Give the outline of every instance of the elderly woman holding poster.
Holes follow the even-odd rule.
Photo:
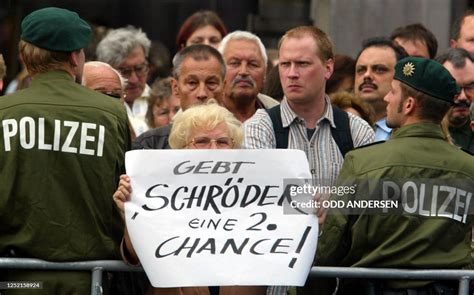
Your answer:
[[[240,121],[235,118],[232,113],[217,104],[215,100],[210,100],[207,104],[192,107],[176,116],[173,123],[169,140],[170,146],[174,149],[235,149],[240,148],[243,138]],[[178,294],[182,295],[191,294],[223,294],[227,295],[234,294],[265,294],[267,287],[245,286],[228,286],[224,287],[202,287],[160,288],[153,288],[150,294]],[[129,200],[132,190],[129,177],[123,174],[120,178],[119,186],[113,197],[114,200],[121,213],[124,217],[124,203]],[[127,227],[125,227],[124,237],[121,247],[123,259],[130,264],[139,264],[138,257],[134,249],[127,231]]]

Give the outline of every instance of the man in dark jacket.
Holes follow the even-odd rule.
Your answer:
[[[183,111],[193,105],[207,102],[211,98],[215,99],[219,102],[222,102],[224,90],[224,83],[226,68],[221,54],[215,49],[206,45],[193,45],[185,48],[176,54],[173,60],[173,68],[172,91],[180,99],[181,109]],[[163,127],[147,131],[137,138],[133,144],[133,149],[169,149],[168,139],[171,128],[171,124]]]
[[[446,68],[456,80],[457,84],[462,88],[461,93],[455,98],[453,108],[448,112],[447,116],[449,125],[449,132],[455,144],[460,147],[470,151],[472,153],[474,153],[474,136],[471,131],[469,113],[469,108],[474,100],[474,55],[462,48],[451,48],[439,56],[435,59]]]

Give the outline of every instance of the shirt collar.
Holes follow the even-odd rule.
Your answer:
[[[141,95],[141,97],[149,97],[150,95],[151,88],[150,87],[148,84],[145,84],[145,87]]]
[[[73,78],[68,72],[59,70],[58,71],[54,71],[43,73],[38,74],[34,76],[32,80],[32,84],[36,84],[40,81],[49,80],[56,80],[56,79],[73,81],[74,80]]]
[[[258,96],[255,102],[255,105],[256,109],[266,109],[264,105],[259,99]]]
[[[375,125],[380,128],[387,133],[390,133],[392,130],[392,128],[388,127],[386,124],[386,117],[385,117],[381,119],[376,122]]]
[[[424,137],[431,138],[446,139],[442,131],[440,125],[428,122],[422,122],[406,125],[400,128],[395,132],[393,134],[391,138],[392,139],[407,137]]]
[[[296,120],[302,122],[304,122],[303,118],[299,117],[291,108],[288,103],[285,95],[281,103],[281,110],[282,124],[285,129],[290,125]],[[336,128],[334,121],[333,112],[331,102],[329,96],[325,94],[324,100],[325,98],[325,109],[322,117],[318,120],[317,124],[323,121],[327,120],[330,124],[332,128]]]

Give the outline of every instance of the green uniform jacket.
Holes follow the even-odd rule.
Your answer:
[[[29,88],[0,98],[0,257],[31,257],[55,262],[106,259],[120,259],[118,247],[123,231],[123,223],[111,197],[117,188],[119,174],[124,173],[124,154],[130,147],[130,137],[125,109],[119,101],[84,87],[74,82],[71,76],[59,71],[37,75]],[[63,284],[76,282],[70,281]]]
[[[471,218],[468,214],[465,223],[446,217],[428,217],[415,214],[370,214],[350,215],[337,213],[328,215],[318,244],[316,264],[330,266],[376,267],[417,269],[422,268],[464,268],[470,264]],[[460,181],[474,194],[474,157],[445,141],[440,128],[432,123],[417,123],[400,128],[389,141],[357,149],[347,154],[338,181],[338,185],[386,179],[393,180],[412,180],[429,179],[440,184],[450,184],[452,180]],[[389,281],[388,286],[395,288],[407,288],[423,286],[429,282],[399,281]],[[383,199],[379,193],[373,193],[372,188],[368,188],[369,193],[364,195],[357,193],[351,197],[354,199]],[[427,190],[425,198],[432,198]]]

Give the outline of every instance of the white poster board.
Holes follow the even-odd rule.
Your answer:
[[[307,160],[303,151],[297,150],[135,150],[126,153],[126,167],[133,190],[131,201],[125,203],[126,222],[132,243],[152,285],[158,287],[213,286],[236,285],[282,285],[303,286],[312,264],[316,248],[318,233],[317,217],[313,214],[284,214],[283,203],[288,206],[288,194],[284,194],[284,182],[311,178]]]

